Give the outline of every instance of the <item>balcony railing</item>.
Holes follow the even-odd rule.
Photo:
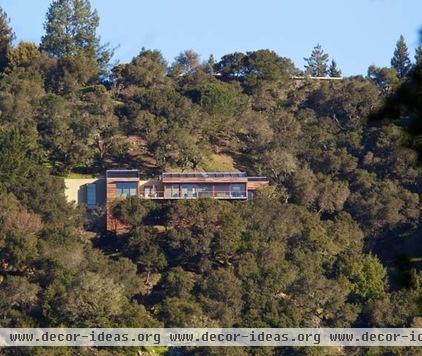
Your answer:
[[[240,200],[248,198],[247,191],[209,191],[195,192],[183,193],[185,192],[177,193],[169,191],[166,192],[162,191],[156,191],[149,193],[140,192],[140,198],[147,199],[154,199],[161,200],[165,199],[174,200],[183,200],[203,198],[226,199]]]

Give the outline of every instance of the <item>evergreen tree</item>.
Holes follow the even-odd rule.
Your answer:
[[[400,79],[404,78],[407,74],[411,68],[411,63],[409,57],[408,48],[403,37],[402,34],[396,44],[396,48],[395,49],[393,58],[391,60],[391,65],[397,72]]]
[[[0,6],[0,72],[7,66],[8,61],[7,56],[13,40],[14,36],[13,32],[9,25],[9,21],[6,13]]]
[[[216,65],[216,62],[213,54],[211,54],[208,59],[206,63],[205,64],[206,72],[210,74],[210,75],[214,75],[215,72],[214,69]]]
[[[96,31],[99,25],[99,17],[96,10],[92,10],[89,0],[54,0],[49,8],[44,26],[46,33],[42,38],[40,48],[45,51],[51,56],[55,58],[81,56],[96,60],[100,67],[103,68],[107,65],[112,55],[112,51],[100,45],[100,38],[97,36]]]
[[[309,58],[303,58],[308,63],[305,66],[305,74],[316,77],[325,77],[328,73],[328,59],[329,55],[324,52],[320,44],[317,44],[314,48]]]
[[[416,48],[415,53],[415,64],[417,65],[421,65],[422,63],[422,46],[418,46],[420,47]]]
[[[337,66],[337,62],[336,64],[335,60],[332,60],[329,69],[329,76],[332,77],[341,77],[342,73],[340,69]]]
[[[367,77],[374,82],[374,83],[378,88],[383,95],[387,96],[394,92],[397,88],[400,82],[397,71],[393,68],[385,67],[379,68],[374,65],[370,65],[368,69]]]

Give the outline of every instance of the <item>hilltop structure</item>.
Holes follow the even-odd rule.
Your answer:
[[[160,201],[208,198],[223,200],[237,200],[244,201],[252,199],[259,188],[269,184],[267,177],[250,177],[244,172],[166,172],[156,179],[144,180],[140,179],[138,170],[117,169],[106,171],[105,177],[94,179],[65,179],[66,194],[69,201],[74,201],[79,204],[85,204],[88,209],[92,209],[99,205],[106,205],[106,229],[113,232],[121,227],[121,223],[112,216],[112,205],[116,200],[132,196],[137,196],[142,199],[156,200]]]

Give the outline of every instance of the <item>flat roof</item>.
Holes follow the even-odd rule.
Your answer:
[[[166,172],[162,174],[163,178],[216,178],[220,178],[224,177],[231,178],[240,178],[247,177],[247,174],[244,172]]]
[[[106,177],[109,178],[138,178],[139,176],[139,171],[136,169],[126,169],[128,170],[122,169],[114,169],[110,170],[107,170],[106,173]]]
[[[230,172],[166,172],[162,173],[162,182],[176,182],[180,181],[187,182],[246,182],[269,182],[267,177],[248,176],[246,172],[236,171]],[[139,179],[139,170],[135,169],[111,169],[106,171],[106,178],[125,179]]]
[[[169,183],[215,183],[219,184],[230,183],[246,183],[248,180],[246,172],[239,172],[235,171],[233,172],[166,172],[162,174],[162,181],[164,184]]]

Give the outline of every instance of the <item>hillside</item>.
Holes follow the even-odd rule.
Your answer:
[[[412,105],[405,113],[388,110],[390,102],[422,71],[419,65],[401,79],[396,72],[390,81],[380,81],[382,73],[331,80],[297,79],[302,73],[291,60],[267,49],[225,55],[218,61],[202,62],[194,51],[185,51],[169,65],[158,50],[143,49],[131,62],[110,66],[100,61],[100,45],[57,55],[51,42],[8,44],[0,73],[0,318],[2,327],[161,327],[420,327],[422,275],[421,208],[422,176],[411,128]],[[83,209],[65,202],[63,178],[97,175],[109,168],[138,168],[145,177],[166,170],[239,170],[269,177],[271,185],[248,203],[225,202],[206,199],[159,204],[133,197],[119,203],[114,209],[131,228],[123,237],[101,231],[97,224],[104,210],[87,215]],[[238,348],[238,354],[304,354],[310,350],[286,348],[282,350]],[[114,351],[92,349],[62,354],[111,355]],[[191,354],[216,354],[214,349],[192,349]],[[362,350],[343,350],[350,355],[366,353]],[[42,348],[29,353],[44,356]],[[217,353],[230,354],[230,350],[219,349]]]

